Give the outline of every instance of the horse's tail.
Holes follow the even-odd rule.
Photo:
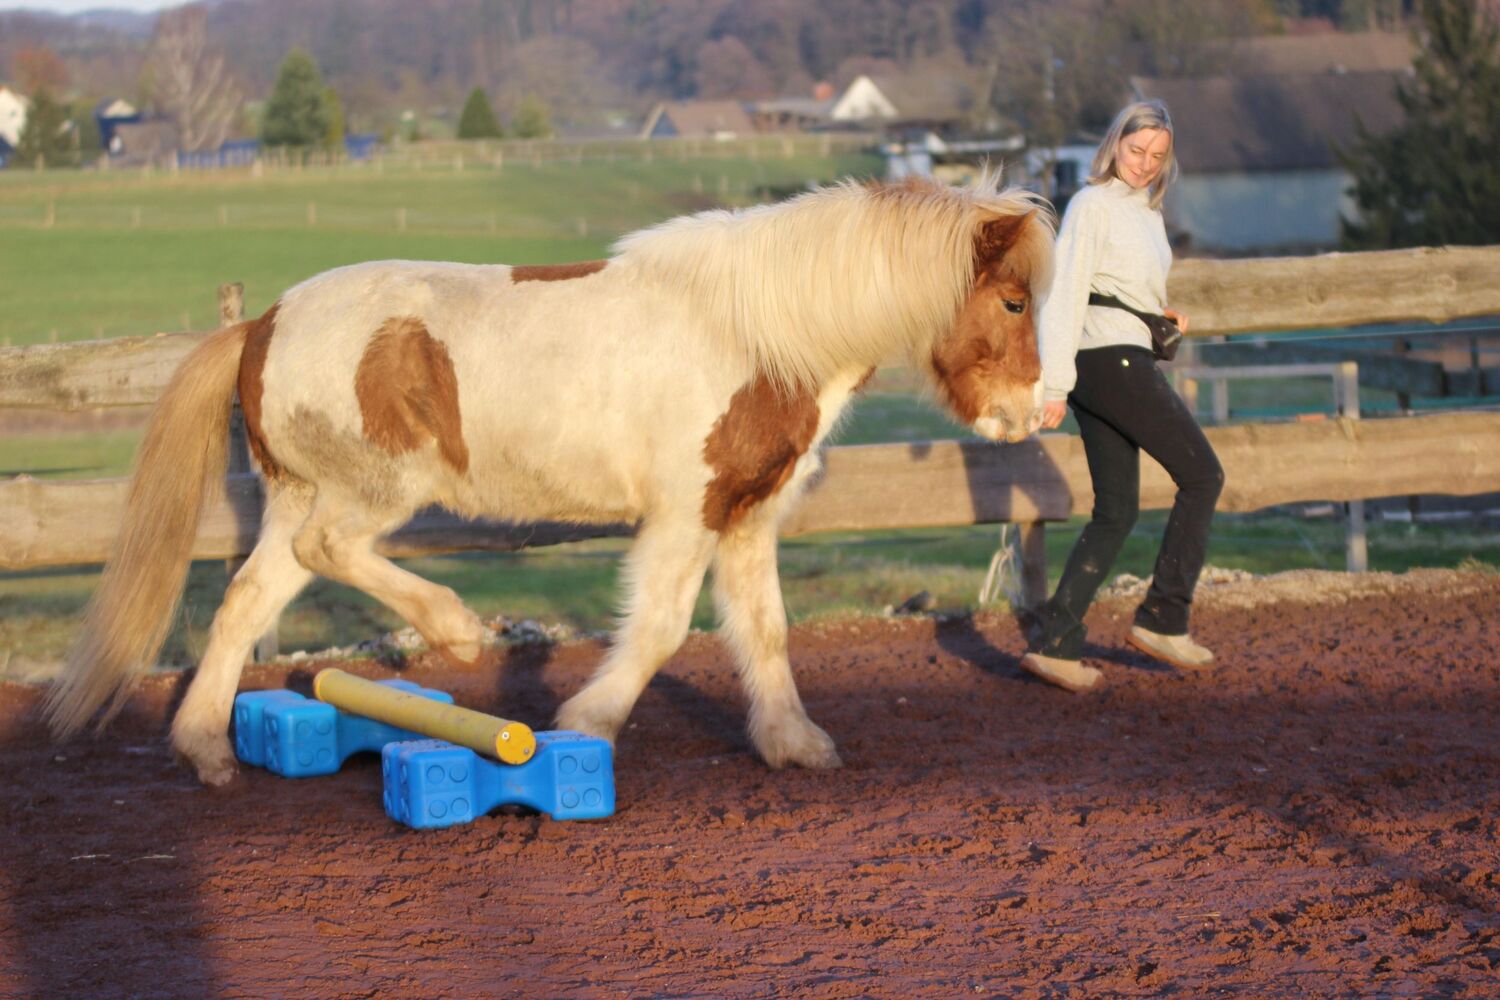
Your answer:
[[[108,702],[97,728],[102,728],[123,705],[135,676],[153,661],[169,632],[185,582],[202,507],[222,488],[228,460],[228,428],[248,323],[217,331],[191,353],[174,374],[154,410],[138,455],[122,525],[111,556],[86,612],[82,630],[46,698],[44,714],[55,738],[74,736]]]

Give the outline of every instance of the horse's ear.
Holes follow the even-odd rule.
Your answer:
[[[975,258],[977,265],[991,262],[1001,259],[1015,246],[1030,223],[1034,214],[1034,210],[1021,215],[1001,216],[984,222],[976,235]]]

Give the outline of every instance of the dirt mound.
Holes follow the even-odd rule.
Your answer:
[[[1250,609],[1269,604],[1292,603],[1307,605],[1345,605],[1353,601],[1374,598],[1396,599],[1408,594],[1454,599],[1493,587],[1500,583],[1493,574],[1446,569],[1415,569],[1405,573],[1373,572],[1354,574],[1321,570],[1293,570],[1262,577],[1245,571],[1206,566],[1195,592],[1195,606]],[[1146,592],[1151,580],[1121,573],[1100,595],[1103,600],[1138,601]]]
[[[1104,690],[1076,697],[1038,683],[1016,667],[1023,640],[1009,617],[869,619],[796,628],[791,651],[808,711],[837,739],[847,767],[831,773],[771,772],[750,755],[730,659],[712,636],[695,635],[646,691],[617,747],[618,814],[605,821],[566,824],[512,811],[444,831],[409,832],[382,815],[378,766],[357,758],[335,777],[290,781],[248,771],[224,790],[203,790],[171,761],[162,737],[181,678],[152,676],[103,739],[58,748],[45,743],[36,719],[37,688],[0,684],[4,864],[0,866],[0,996],[596,996],[855,997],[1245,995],[1491,996],[1500,971],[1500,740],[1500,681],[1493,650],[1500,586],[1497,575],[1408,573],[1399,577],[1292,574],[1205,590],[1194,630],[1220,657],[1212,675],[1182,676],[1121,647],[1133,601],[1119,595],[1095,609],[1087,655],[1107,673]],[[419,653],[403,674],[479,708],[543,724],[598,664],[599,642],[497,647],[477,671],[457,675]],[[251,668],[244,688],[306,685],[316,663]],[[391,670],[369,661],[340,664],[374,677]]]

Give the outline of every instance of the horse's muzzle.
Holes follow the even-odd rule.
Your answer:
[[[1016,443],[1023,440],[1040,429],[1043,416],[1043,385],[1039,380],[1033,384],[1029,406],[1015,398],[1019,393],[1011,397],[1012,405],[1006,406],[1004,402],[990,415],[978,418],[972,425],[972,429],[981,436],[989,440]]]

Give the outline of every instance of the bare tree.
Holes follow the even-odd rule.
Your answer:
[[[193,6],[161,14],[146,57],[146,87],[158,109],[177,126],[181,148],[190,151],[216,148],[227,138],[240,112],[243,99],[227,68],[222,51],[208,43],[204,8]]]

